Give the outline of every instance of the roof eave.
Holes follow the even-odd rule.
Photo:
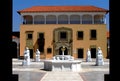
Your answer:
[[[43,12],[106,12],[106,14],[110,11],[42,11]],[[41,12],[41,11],[17,11],[18,14],[25,13],[30,13]]]

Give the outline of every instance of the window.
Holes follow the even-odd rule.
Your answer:
[[[83,58],[84,50],[83,48],[80,48],[77,50],[78,54],[78,58]]]
[[[38,33],[38,47],[40,52],[44,52],[45,39],[44,38],[44,33]]]
[[[42,39],[44,38],[44,33],[39,33],[39,38]]]
[[[79,40],[83,40],[83,31],[78,31],[77,34],[77,39]]]
[[[96,40],[96,30],[91,30],[90,33],[90,39],[92,40]]]
[[[60,40],[66,40],[67,38],[67,32],[62,31],[61,33],[60,31]]]
[[[47,53],[51,53],[52,51],[52,49],[51,48],[47,48]]]
[[[27,39],[32,39],[32,34],[27,34]]]
[[[95,45],[90,45],[91,57],[92,58],[96,58],[96,50],[97,46]]]

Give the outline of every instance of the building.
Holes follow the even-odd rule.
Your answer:
[[[111,32],[107,31],[107,58],[110,58],[110,33]]]
[[[48,59],[51,58],[56,55],[61,55],[62,53],[61,49],[64,45],[65,47],[64,55],[71,55],[75,57],[76,58],[86,58],[86,52],[88,48],[91,50],[91,56],[92,58],[96,58],[96,53],[97,47],[101,47],[102,50],[104,55],[102,56],[106,57],[107,55],[107,38],[106,34],[107,30],[106,23],[106,15],[109,11],[106,9],[101,8],[94,6],[31,6],[33,7],[26,8],[22,10],[17,11],[21,17],[20,32],[20,55],[22,58],[24,50],[26,46],[29,47],[30,51],[30,57],[33,58],[34,58],[36,49],[39,49],[41,53],[40,58]]]
[[[20,35],[19,37],[20,32],[12,32],[12,49],[13,47],[12,54],[12,58],[19,58],[20,54],[19,55],[20,45]]]

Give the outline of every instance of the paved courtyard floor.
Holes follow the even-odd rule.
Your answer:
[[[24,60],[13,58],[12,61],[12,70],[13,74],[18,74],[18,78],[19,80],[17,81],[104,81],[104,76],[105,74],[109,74],[109,59],[104,59],[104,63],[105,62],[103,66],[95,66],[95,60],[94,58],[92,62],[85,62],[85,60],[83,59],[79,59],[77,60],[82,60],[81,67],[82,67],[82,71],[80,72],[54,72],[42,70],[44,69],[44,59],[40,59],[42,60],[39,62],[35,62],[34,59],[31,59],[31,64],[27,66],[22,66],[22,61]]]

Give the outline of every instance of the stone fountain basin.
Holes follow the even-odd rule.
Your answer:
[[[44,63],[44,69],[48,71],[70,71],[77,72],[81,71],[81,62],[83,61],[77,60],[45,60]]]

